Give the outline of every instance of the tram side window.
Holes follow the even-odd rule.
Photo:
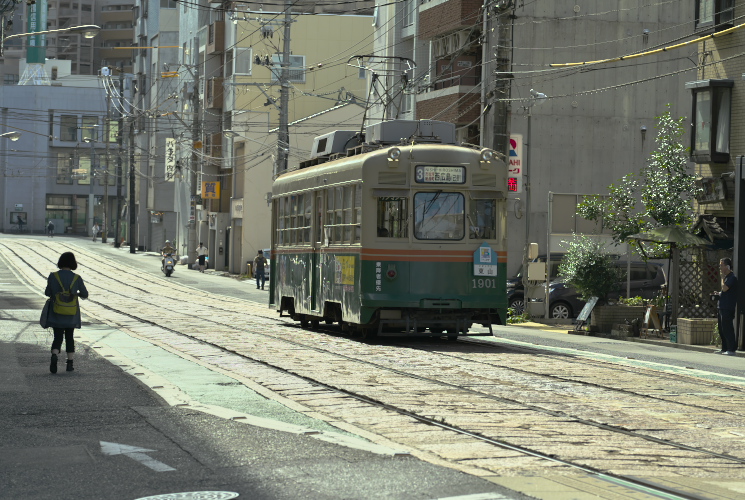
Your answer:
[[[417,239],[426,240],[462,240],[465,233],[465,202],[463,194],[459,193],[437,191],[439,192],[424,192],[416,193],[414,197],[414,234]]]
[[[329,243],[340,244],[351,244],[356,242],[360,239],[358,235],[360,226],[359,211],[356,205],[355,195],[356,191],[354,185],[331,188],[327,190],[326,224],[324,229],[326,233]]]
[[[492,199],[478,199],[476,200],[470,200],[470,208],[468,217],[469,235],[469,239],[494,239],[497,237],[496,228],[496,200]]]
[[[402,238],[406,238],[408,235],[407,215],[408,211],[408,198],[404,197],[379,197],[377,204],[377,233],[378,237]]]

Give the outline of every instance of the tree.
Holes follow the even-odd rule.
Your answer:
[[[641,169],[639,175],[627,174],[618,184],[609,186],[610,196],[591,195],[578,205],[577,214],[586,219],[601,222],[603,227],[612,230],[614,241],[621,243],[627,236],[661,226],[672,225],[690,226],[693,221],[693,199],[697,190],[694,175],[688,173],[689,150],[681,142],[685,132],[684,124],[685,116],[674,120],[669,109],[664,114],[658,117],[655,128],[659,131],[655,140],[657,149],[652,153],[647,165]],[[637,196],[640,196],[643,208],[637,211]]]
[[[621,270],[614,263],[614,258],[604,251],[605,244],[590,237],[582,235],[575,235],[574,239],[567,243],[568,249],[559,267],[559,275],[575,288],[585,301],[592,297],[597,297],[604,302],[610,292],[615,291],[622,278]]]

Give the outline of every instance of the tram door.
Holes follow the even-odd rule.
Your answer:
[[[315,219],[313,222],[313,229],[314,233],[311,260],[311,309],[314,311],[319,311],[319,305],[321,290],[321,257],[320,253],[323,240],[323,218],[324,212],[323,191],[315,191]]]

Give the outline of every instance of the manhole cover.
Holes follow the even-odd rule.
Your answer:
[[[235,498],[239,496],[239,494],[234,492],[220,491],[198,491],[194,492],[170,493],[144,497],[135,500],[226,500]]]

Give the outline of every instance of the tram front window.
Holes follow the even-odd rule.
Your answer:
[[[476,200],[471,200],[469,204],[469,213],[468,217],[469,231],[469,239],[492,239],[496,238],[496,200],[492,199],[478,199]]]
[[[400,238],[406,238],[408,230],[407,225],[408,199],[404,197],[379,197],[377,207],[377,237]]]
[[[462,193],[448,193],[440,191],[436,192],[425,192],[414,194],[414,234],[417,239],[426,240],[460,240],[464,238],[465,232],[465,201]]]

